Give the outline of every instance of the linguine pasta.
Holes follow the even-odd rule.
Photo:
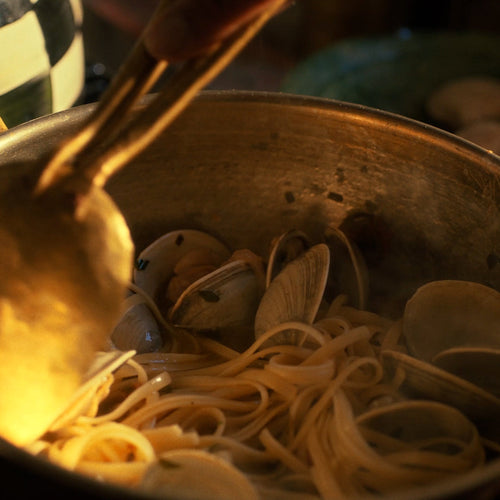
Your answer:
[[[94,402],[85,414],[33,444],[31,450],[61,466],[96,478],[140,489],[149,467],[171,450],[186,449],[205,450],[226,460],[250,479],[262,498],[311,498],[336,499],[388,492],[459,475],[482,464],[485,459],[483,445],[477,431],[462,436],[450,435],[436,423],[437,433],[408,439],[403,433],[392,435],[362,419],[367,412],[388,405],[411,405],[399,392],[400,374],[388,377],[379,358],[383,348],[399,349],[400,323],[345,305],[345,296],[336,298],[321,318],[313,325],[290,322],[272,328],[241,353],[211,338],[198,336],[184,331],[176,331],[171,351],[136,355],[114,373],[95,391]],[[268,340],[286,329],[302,332],[302,342],[298,345],[271,345]]]

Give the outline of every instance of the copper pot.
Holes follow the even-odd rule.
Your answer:
[[[299,228],[319,238],[327,225],[340,225],[356,241],[368,263],[371,283],[370,308],[392,315],[400,314],[402,305],[419,285],[429,280],[451,278],[479,281],[500,289],[500,158],[457,137],[421,123],[365,107],[321,99],[279,94],[235,92],[209,92],[202,94],[160,139],[108,183],[108,189],[128,220],[138,250],[163,233],[176,228],[200,228],[219,236],[233,248],[246,247],[265,254],[270,239],[286,229]],[[21,125],[0,136],[0,183],[13,174],[12,163],[43,156],[87,117],[93,106],[82,106]],[[78,478],[4,445],[7,466],[23,475],[33,474],[41,486],[62,488],[74,497],[82,487],[86,498],[127,498],[123,490]],[[500,480],[500,461],[493,461],[488,466],[452,481],[412,491],[397,498],[440,498],[464,495],[479,488],[485,498],[492,498]]]

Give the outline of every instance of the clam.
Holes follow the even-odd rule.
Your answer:
[[[111,334],[111,340],[116,348],[123,351],[134,350],[139,354],[158,350],[162,346],[163,341],[160,327],[153,313],[142,295],[134,293],[125,298],[122,317],[115,326]]]
[[[368,293],[369,283],[367,266],[361,253],[354,242],[350,241],[346,235],[339,229],[334,227],[329,227],[325,232],[325,242],[329,246],[334,264],[330,268],[330,273],[327,293],[333,297],[342,294],[346,294],[351,305],[359,309],[365,309],[368,297]]]
[[[411,397],[416,397],[440,401],[458,409],[470,418],[473,422],[477,424],[483,434],[496,441],[500,437],[498,431],[494,428],[500,417],[500,398],[488,391],[464,379],[438,367],[404,353],[396,351],[387,350],[382,353],[383,365],[389,375],[394,376],[398,370],[403,372],[404,378],[399,388],[404,393]]]
[[[439,353],[433,358],[432,363],[436,366],[456,376],[466,380],[500,398],[500,349],[473,347],[464,348],[458,347],[444,350]]]
[[[256,490],[248,478],[228,461],[221,457],[205,451],[196,449],[179,449],[163,453],[158,462],[150,466],[146,472],[140,488],[166,498],[175,498],[181,500],[232,500],[236,497],[240,500],[258,500],[259,496]]]
[[[287,264],[306,251],[312,244],[308,236],[300,230],[292,229],[280,235],[271,242],[271,246],[266,273],[266,288],[268,288],[271,282]]]
[[[500,441],[500,433],[494,424],[500,416],[500,394],[498,381],[500,357],[500,292],[478,283],[455,280],[432,281],[420,287],[406,304],[401,327],[409,354],[388,350],[382,353],[383,362],[389,372],[401,371],[405,374],[401,389],[410,395],[445,402],[459,409],[476,423],[484,436],[494,441]]]
[[[408,302],[405,308],[403,319],[403,332],[410,354],[422,360],[430,361],[439,353],[450,348],[461,347],[483,347],[500,349],[500,293],[492,288],[473,282],[450,280],[429,282],[418,289]]]
[[[215,330],[228,327],[248,326],[253,324],[254,317],[262,294],[261,280],[251,265],[245,260],[232,260],[194,282],[183,292],[169,313],[169,318],[173,324],[197,330]]]
[[[270,284],[263,296],[256,313],[255,320],[255,335],[257,339],[271,328],[285,322],[296,321],[312,324],[319,309],[325,288],[328,275],[330,259],[330,252],[327,245],[321,243],[314,246],[289,263],[285,267]],[[298,343],[298,331],[286,330],[271,339],[276,343]]]
[[[134,283],[155,300],[160,307],[165,299],[161,295],[165,290],[169,279],[174,275],[174,269],[179,260],[191,252],[204,249],[212,254],[217,265],[229,258],[230,253],[227,247],[216,238],[204,232],[196,230],[176,230],[165,234],[156,240],[141,252],[137,258],[133,276]]]
[[[360,427],[366,439],[374,445],[377,451],[390,461],[402,465],[415,472],[419,469],[428,473],[444,473],[447,468],[447,462],[439,459],[431,461],[428,455],[423,462],[421,457],[405,445],[409,444],[431,453],[437,452],[438,456],[446,455],[459,459],[463,471],[471,469],[484,462],[484,453],[476,427],[460,412],[448,405],[432,401],[420,400],[422,401],[402,401],[367,411],[356,418],[356,422]]]

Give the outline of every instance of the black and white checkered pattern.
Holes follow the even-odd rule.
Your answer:
[[[82,6],[80,0],[0,0],[0,114],[8,128],[36,117],[70,108],[78,99],[84,87],[84,53],[81,29],[82,19]]]

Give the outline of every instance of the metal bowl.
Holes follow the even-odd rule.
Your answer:
[[[340,226],[356,241],[367,261],[371,280],[370,308],[397,317],[405,301],[419,285],[429,280],[452,278],[484,282],[500,290],[500,158],[451,134],[409,119],[360,106],[322,99],[279,94],[236,92],[204,92],[155,144],[111,180],[108,189],[129,222],[138,251],[166,231],[178,228],[200,228],[219,236],[232,247],[246,247],[265,254],[270,239],[286,229],[299,228],[318,238],[329,224]],[[0,184],[13,174],[13,163],[43,156],[87,117],[93,106],[82,106],[21,125],[0,136]],[[28,456],[4,443],[0,454],[13,473],[2,480],[9,482],[16,472],[23,477],[32,474],[39,484],[76,496],[81,489],[86,498],[128,498],[121,489],[80,478]],[[492,461],[488,466],[452,481],[413,490],[398,499],[460,497],[480,488],[485,499],[500,489],[500,461]]]

